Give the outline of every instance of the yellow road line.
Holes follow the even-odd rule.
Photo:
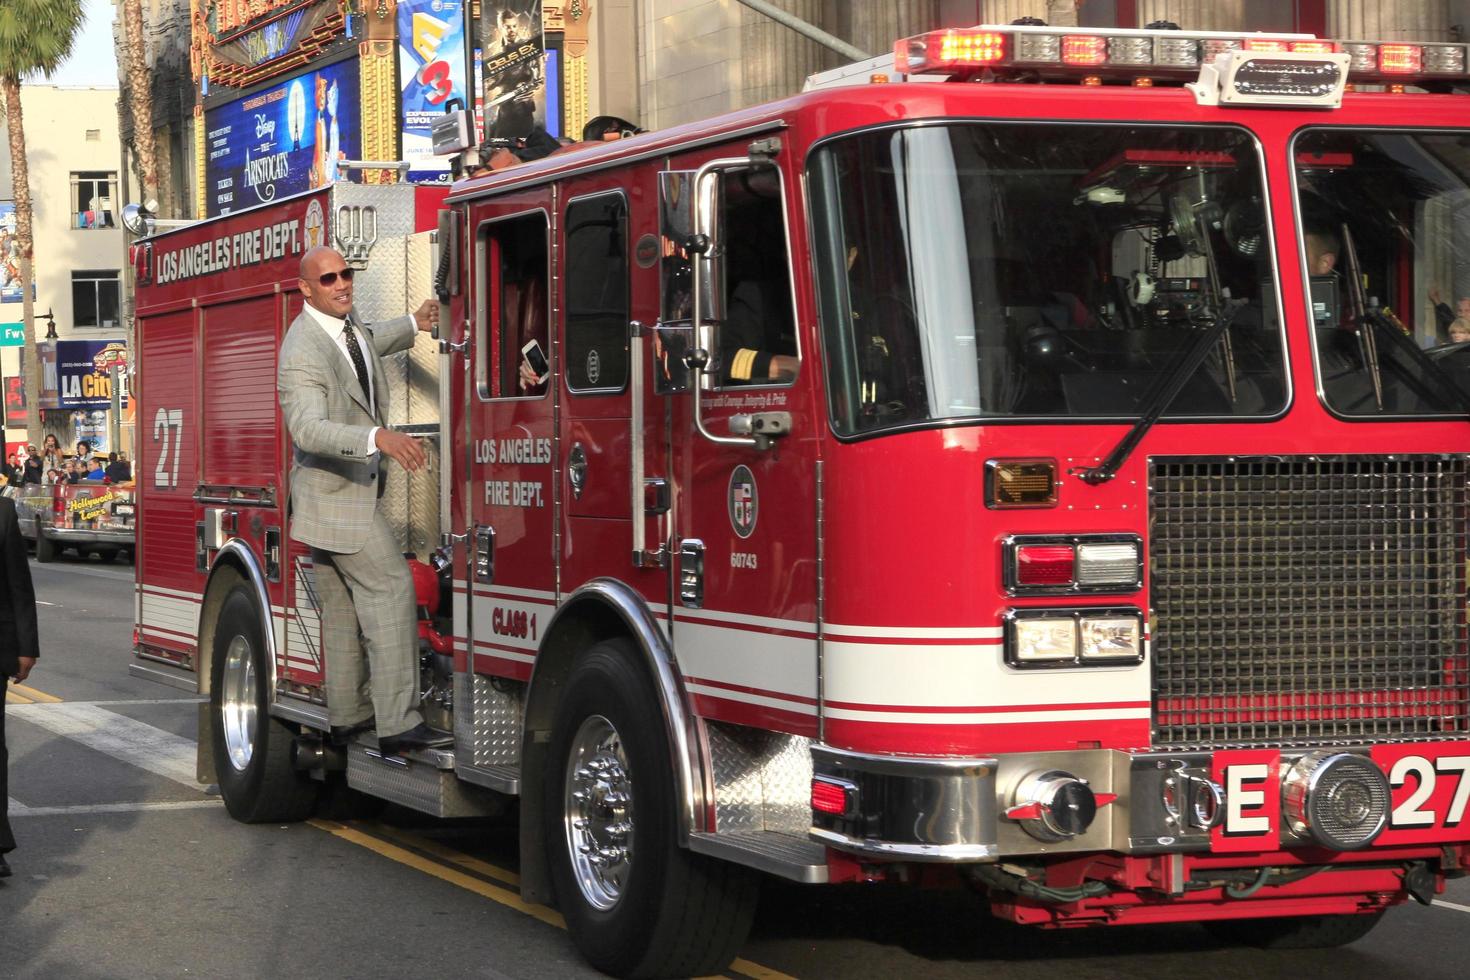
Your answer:
[[[443,861],[447,861],[518,888],[521,880],[517,874],[459,852],[432,840],[380,824],[373,824],[373,833],[425,852]]]
[[[7,690],[5,694],[5,702],[8,704],[29,704],[34,703],[31,699],[13,690]]]
[[[414,851],[420,850],[437,858],[518,887],[519,875],[457,851],[421,836],[374,823],[372,834],[344,824],[322,819],[310,819],[309,824],[396,862],[413,868],[559,928],[566,929],[565,919],[558,913],[545,907],[524,902],[516,893],[440,864]],[[735,959],[731,965],[732,971],[755,980],[796,980],[791,976],[743,959]],[[380,838],[390,838],[407,846],[400,846]]]
[[[526,903],[515,893],[460,871],[449,868],[404,848],[342,824],[322,819],[311,819],[309,823],[342,839],[373,851],[396,862],[413,868],[559,928],[565,928],[565,922],[558,913],[545,907]]]
[[[62,699],[22,684],[11,684],[11,692],[27,698],[33,703],[60,703]]]

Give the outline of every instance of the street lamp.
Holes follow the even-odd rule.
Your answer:
[[[47,321],[47,329],[44,340],[55,340],[59,339],[52,310],[48,309],[47,313],[36,313],[31,318],[33,321],[42,319],[44,317]]]

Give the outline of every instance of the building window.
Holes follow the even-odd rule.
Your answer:
[[[115,227],[112,210],[113,187],[116,181],[116,174],[112,172],[73,172],[71,176],[72,194],[73,227],[82,229]]]
[[[72,276],[73,321],[74,327],[96,327],[110,329],[117,328],[120,290],[119,270],[73,271]]]

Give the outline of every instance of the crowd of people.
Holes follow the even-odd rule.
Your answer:
[[[132,480],[131,462],[121,452],[94,453],[92,445],[86,440],[78,440],[73,454],[65,454],[56,435],[46,435],[41,449],[33,445],[26,446],[22,452],[9,453],[0,472],[0,486],[16,486],[33,485],[45,487],[91,481],[113,484],[127,483]]]

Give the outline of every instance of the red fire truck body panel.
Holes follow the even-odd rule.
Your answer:
[[[139,457],[139,655],[200,674],[224,782],[252,770],[263,744],[231,727],[231,640],[254,637],[220,610],[253,582],[270,653],[269,731],[352,786],[442,816],[482,812],[481,790],[521,796],[525,895],[616,909],[635,824],[620,808],[638,768],[682,859],[731,861],[805,881],[857,880],[905,863],[924,881],[960,877],[987,891],[997,915],[1045,926],[1372,913],[1431,892],[1470,858],[1470,663],[1465,626],[1466,427],[1432,373],[1395,394],[1393,370],[1426,362],[1425,260],[1402,223],[1323,226],[1310,211],[1315,176],[1395,173],[1384,152],[1316,150],[1341,133],[1450,133],[1464,128],[1460,96],[1348,93],[1334,109],[1221,105],[1183,88],[994,83],[877,85],[821,90],[722,118],[553,156],[441,192],[325,190],[146,240],[139,283],[140,411],[150,434]],[[395,764],[364,741],[326,745],[320,617],[309,554],[288,537],[288,443],[275,402],[275,349],[299,307],[295,264],[314,241],[333,242],[404,310],[436,289],[443,303],[437,424],[409,428],[433,442],[445,607],[422,613],[425,703],[456,736],[453,749]],[[445,278],[401,276],[390,234],[367,236],[357,207],[395,213],[403,236],[437,227]],[[1385,292],[1411,321],[1378,355],[1363,335],[1382,304],[1357,296],[1355,278]],[[1373,383],[1340,380],[1348,349],[1372,367]],[[1063,172],[1040,193],[1019,178]],[[1012,246],[1042,235],[1053,255]]]

